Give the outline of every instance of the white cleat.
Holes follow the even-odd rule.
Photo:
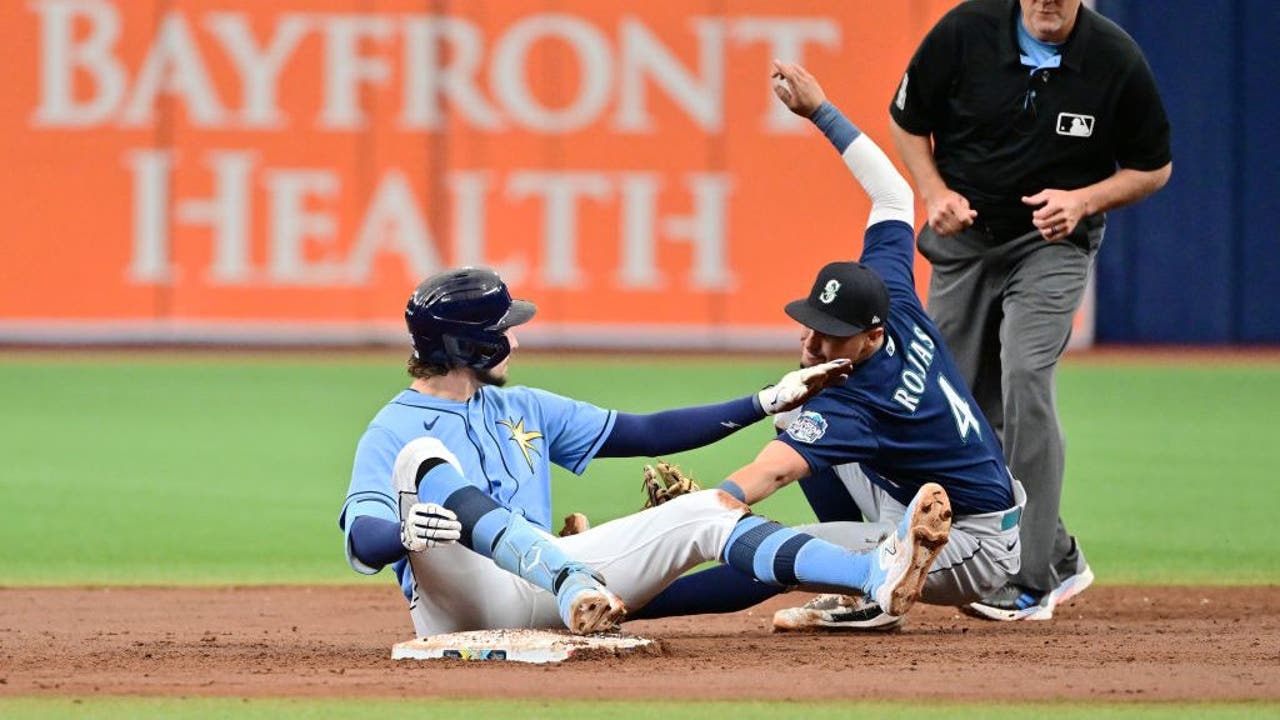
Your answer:
[[[1095,578],[1091,569],[1087,564],[1080,572],[1064,579],[1048,596],[1042,603],[1040,609],[1028,617],[1029,620],[1051,620],[1057,607],[1080,594],[1092,584]]]
[[[1060,585],[1050,593],[1050,602],[1055,607],[1063,604],[1081,593],[1093,583],[1095,577],[1090,567],[1086,564],[1080,572],[1064,579]]]
[[[1088,564],[1079,572],[1066,578],[1049,594],[1041,595],[1014,583],[1006,584],[981,600],[965,605],[961,609],[968,614],[978,618],[1000,621],[1034,620],[1039,621],[1051,620],[1057,607],[1080,594],[1092,584],[1095,576]]]
[[[886,537],[874,551],[871,574],[866,588],[868,596],[890,615],[903,616],[918,599],[929,570],[937,556],[948,540],[952,517],[950,502],[945,490],[937,483],[926,483],[918,491],[908,506],[895,532]]]
[[[773,619],[773,630],[777,632],[808,631],[844,631],[885,632],[899,629],[903,623],[903,618],[886,614],[878,604],[863,597],[835,594],[824,594],[814,598],[801,607],[786,608],[775,612]]]

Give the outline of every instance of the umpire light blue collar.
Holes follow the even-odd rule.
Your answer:
[[[1090,42],[1095,32],[1094,23],[1095,12],[1083,4],[1079,8],[1074,27],[1066,40],[1058,46],[1061,66],[1079,72],[1088,53]],[[1024,52],[1019,41],[1019,29],[1023,29],[1020,5],[1017,0],[1005,0],[1005,9],[1006,25],[997,40],[1001,56],[1008,62],[1022,64]],[[990,7],[989,1],[986,7]]]
[[[818,275],[807,298],[793,301],[786,306],[785,311],[792,319],[813,330],[835,337],[851,337],[869,329],[882,326],[889,313],[889,295],[884,282],[875,271],[859,262],[833,262],[824,266]]]

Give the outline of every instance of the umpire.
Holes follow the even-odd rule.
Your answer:
[[[1169,125],[1150,69],[1135,41],[1115,24],[1075,0],[969,0],[947,13],[927,35],[911,60],[890,107],[894,142],[926,204],[928,223],[919,233],[918,246],[933,267],[928,307],[984,413],[1001,436],[1011,472],[1025,485],[1028,501],[1022,523],[1022,571],[1008,585],[967,609],[981,616],[999,620],[1049,619],[1055,606],[1088,586],[1093,576],[1079,548],[1058,517],[1064,469],[1064,447],[1055,404],[1054,371],[1066,345],[1094,256],[1103,238],[1106,211],[1138,201],[1160,189],[1171,176]]]

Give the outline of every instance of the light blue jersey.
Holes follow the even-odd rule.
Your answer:
[[[359,441],[349,490],[339,520],[350,565],[364,575],[378,571],[363,564],[352,554],[349,533],[355,518],[364,514],[399,523],[398,506],[392,484],[392,473],[396,457],[404,446],[423,435],[440,440],[459,459],[465,479],[505,508],[523,514],[533,525],[551,531],[550,462],[580,475],[608,437],[617,413],[541,390],[523,387],[499,388],[487,385],[465,402],[447,400],[409,390],[401,392],[376,415]],[[411,597],[413,580],[404,558],[392,565],[406,598]]]

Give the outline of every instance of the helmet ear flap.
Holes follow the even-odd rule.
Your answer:
[[[467,337],[449,334],[444,335],[442,341],[444,354],[448,357],[450,367],[470,367],[476,369],[490,369],[499,364],[510,355],[511,346],[504,334],[485,332],[483,337]]]
[[[419,362],[432,364],[446,368],[452,366],[448,351],[444,345],[443,338],[438,336],[434,337],[427,335],[411,333],[410,335],[414,356]]]

